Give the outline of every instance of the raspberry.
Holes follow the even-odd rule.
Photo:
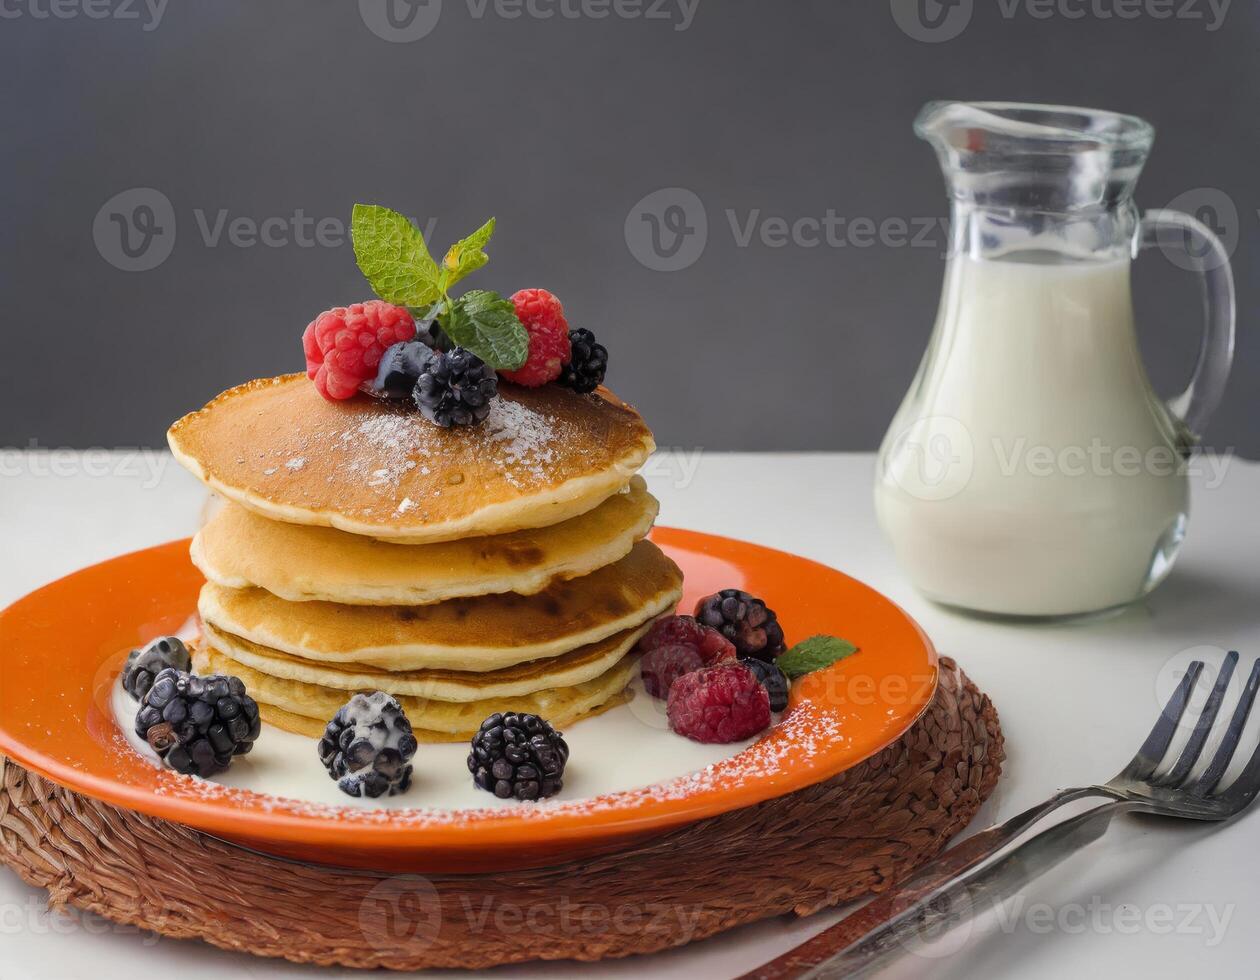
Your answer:
[[[736,646],[718,631],[699,623],[693,616],[671,616],[657,621],[639,642],[640,649],[645,652],[664,646],[679,645],[693,649],[700,658],[701,666],[710,666],[723,661],[733,661],[736,657]]]
[[[308,377],[312,379],[320,393],[328,400],[343,400],[352,397],[363,382],[374,379],[383,353],[393,344],[414,339],[416,332],[415,322],[407,309],[377,299],[344,307],[337,307],[324,312],[308,325],[302,337]]]
[[[529,352],[525,364],[518,369],[500,372],[506,380],[528,387],[537,387],[555,380],[559,377],[564,365],[572,358],[569,330],[560,301],[547,290],[536,288],[520,290],[511,297],[518,316],[529,335]]]
[[[700,655],[693,646],[682,644],[663,644],[648,650],[643,656],[640,662],[640,670],[645,689],[652,697],[664,700],[675,682],[679,677],[703,668],[705,665]]]
[[[686,674],[676,680],[670,690],[667,705],[667,716],[673,732],[696,741],[706,743],[731,743],[749,738],[769,727],[771,716],[768,693],[751,669],[740,663],[722,663]]]

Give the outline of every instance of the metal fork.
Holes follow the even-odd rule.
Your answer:
[[[792,977],[862,977],[923,938],[925,931],[942,932],[1014,894],[1018,889],[1105,833],[1113,817],[1125,811],[1208,821],[1224,821],[1245,809],[1260,791],[1260,745],[1238,778],[1222,792],[1217,789],[1233,758],[1260,686],[1260,658],[1256,661],[1215,754],[1200,776],[1191,776],[1213,729],[1239,657],[1235,650],[1227,655],[1207,700],[1181,753],[1166,773],[1158,774],[1205,664],[1192,662],[1139,751],[1122,771],[1106,783],[1062,790],[1046,801],[977,834],[920,868],[913,876],[801,946],[744,976],[769,980]],[[1106,799],[1100,806],[1046,829],[993,859],[1050,814],[1072,802],[1093,797]]]

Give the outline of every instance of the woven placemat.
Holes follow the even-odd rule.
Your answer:
[[[592,960],[662,950],[777,914],[805,914],[882,889],[936,853],[970,820],[999,777],[1004,743],[994,707],[948,658],[942,658],[941,686],[925,716],[897,743],[835,779],[773,801],[703,821],[619,853],[552,868],[493,874],[416,876],[351,871],[299,864],[247,851],[173,823],[146,817],[77,795],[0,758],[0,857],[31,885],[47,888],[51,906],[77,906],[119,922],[179,938],[198,938],[227,949],[315,964],[406,969],[486,966],[534,960]]]

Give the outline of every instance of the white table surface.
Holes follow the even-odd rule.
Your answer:
[[[914,593],[875,527],[870,490],[873,459],[867,455],[666,453],[653,458],[645,473],[662,504],[661,523],[741,537],[818,559],[861,578],[900,603],[921,622],[942,652],[955,656],[999,707],[1009,753],[1001,784],[973,827],[1013,814],[1062,787],[1106,779],[1126,762],[1151,724],[1170,680],[1193,654],[1219,658],[1225,648],[1241,648],[1245,665],[1260,652],[1260,464],[1231,460],[1224,479],[1198,478],[1187,544],[1173,576],[1143,605],[1093,625],[1024,627],[973,620],[932,606]],[[1260,960],[1259,812],[1252,812],[1220,830],[1120,817],[1105,837],[1032,885],[996,914],[938,947],[904,958],[886,977],[1009,977],[1058,979],[1069,976],[1252,977]],[[85,564],[194,532],[204,498],[201,488],[164,455],[0,453],[0,605]],[[201,943],[167,940],[85,916],[50,915],[39,892],[0,868],[0,977],[80,980],[145,976],[180,978],[342,976],[344,971],[319,970],[222,952]],[[668,953],[601,965],[553,964],[494,971],[503,976],[731,977],[790,948],[837,917],[835,911],[801,921],[774,919]]]

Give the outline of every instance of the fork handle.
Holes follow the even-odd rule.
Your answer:
[[[1063,806],[1080,799],[1104,794],[1096,787],[1064,789],[1042,803],[975,834],[921,867],[908,879],[895,885],[849,916],[787,953],[744,975],[739,980],[784,980],[801,977],[861,939],[865,945],[901,921],[911,919],[952,888],[956,881],[1008,846],[1032,826]]]

